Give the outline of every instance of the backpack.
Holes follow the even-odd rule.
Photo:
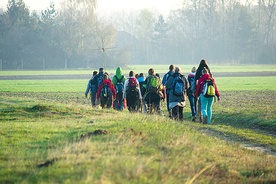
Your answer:
[[[112,93],[110,88],[108,84],[103,84],[102,87],[100,94],[100,97],[103,98],[108,98],[112,96]]]
[[[130,78],[128,79],[128,83],[127,94],[126,92],[127,97],[131,97],[135,98],[138,97],[138,88],[137,88],[138,86],[136,78]]]
[[[165,85],[166,89],[169,89],[170,85],[168,82],[168,79],[171,77],[173,77],[173,74],[170,72],[168,72],[166,76],[166,81],[164,85]]]
[[[103,75],[99,75],[97,79],[97,87],[101,86],[99,85],[102,84],[103,79]]]
[[[161,81],[160,83],[160,78],[156,76],[151,76],[150,75],[149,80],[147,84],[147,89],[149,93],[158,93],[160,91],[160,87]]]
[[[213,81],[211,79],[207,79],[206,81],[205,79],[202,90],[202,95],[203,93],[204,97],[208,98],[216,96],[215,95],[215,89]]]
[[[114,77],[116,78],[117,82],[115,87],[116,89],[116,93],[118,94],[122,94],[123,92],[124,84],[122,82],[122,78],[123,80],[124,76],[121,77],[121,79],[117,79],[119,78],[115,75]]]
[[[141,90],[141,94],[143,97],[146,92],[146,88],[144,86],[144,82],[139,82],[140,92]]]
[[[128,91],[136,90],[138,86],[136,78],[129,78],[128,81]]]
[[[173,93],[173,95],[178,96],[184,96],[185,88],[184,89],[185,85],[183,79],[179,76],[177,76],[174,80],[172,87]]]
[[[195,78],[194,77],[190,77],[189,75],[188,80],[190,85],[188,89],[187,90],[187,94],[189,95],[193,95],[191,94],[195,91],[194,87],[195,83]]]

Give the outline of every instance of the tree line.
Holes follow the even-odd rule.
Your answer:
[[[155,10],[145,9],[137,11],[115,13],[109,18],[99,18],[96,14],[97,0],[64,0],[57,9],[54,3],[50,4],[48,8],[40,12],[30,10],[22,0],[9,0],[6,9],[0,11],[0,70],[18,69],[64,69],[111,67],[124,66],[134,64],[196,64],[204,57],[210,62],[218,64],[276,64],[276,27],[275,20],[276,0],[269,0],[247,1],[243,4],[238,0],[194,0],[184,1],[179,9],[170,11],[169,15],[165,17]]]

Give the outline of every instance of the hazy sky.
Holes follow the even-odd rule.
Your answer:
[[[127,11],[140,9],[147,8],[156,10],[164,14],[166,14],[172,9],[176,9],[181,8],[181,4],[183,0],[98,0],[98,5],[97,12],[105,13],[109,12],[118,11],[122,10]],[[63,0],[24,0],[24,1],[28,7],[32,10],[39,10],[46,9],[46,7],[49,7],[50,2],[55,2],[58,8],[59,1],[60,2]],[[0,7],[6,7],[8,0],[0,0]]]

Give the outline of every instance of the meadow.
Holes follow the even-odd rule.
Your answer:
[[[217,84],[221,93],[221,101],[214,104],[212,125],[208,126],[202,124],[191,122],[191,115],[188,103],[185,108],[185,122],[176,122],[166,117],[164,104],[162,104],[164,116],[157,115],[131,114],[126,110],[119,112],[113,110],[97,109],[92,109],[89,100],[84,98],[84,93],[88,79],[62,80],[0,80],[0,148],[0,183],[138,183],[262,183],[276,183],[276,177],[276,88],[276,76],[249,76],[247,77],[233,77],[229,78],[221,77],[216,78]],[[259,66],[250,72],[263,72],[262,68],[271,68],[275,67]],[[229,67],[220,66],[219,71],[229,71]],[[37,71],[29,71],[28,75],[36,75]],[[232,72],[237,72],[242,67],[237,67]],[[44,75],[53,75],[52,71]]]

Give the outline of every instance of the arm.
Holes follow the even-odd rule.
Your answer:
[[[139,99],[142,100],[142,97],[140,87],[139,82],[136,78],[136,83],[138,84],[137,88],[138,88],[139,95]]]
[[[218,98],[219,100],[220,98],[220,93],[219,92],[215,81],[214,78],[212,80],[214,84],[215,89],[215,93]]]
[[[199,79],[197,84],[196,85],[196,97],[199,97],[201,88],[202,79]]]
[[[112,82],[115,87],[117,83],[117,76],[116,75],[112,78]]]
[[[167,77],[168,73],[167,73],[163,76],[162,83],[165,87],[166,80],[167,82]]]
[[[101,98],[100,97],[100,93],[102,89],[102,84],[100,84],[97,91],[97,99]]]
[[[90,79],[87,85],[87,87],[85,92],[85,96],[86,98],[88,94],[91,89],[91,86]]]
[[[123,98],[126,98],[126,93],[128,81],[128,79],[126,79],[124,83],[123,96]]]
[[[114,86],[111,80],[109,83],[110,84],[108,84],[112,92],[113,98],[114,100],[116,97],[116,91]]]

